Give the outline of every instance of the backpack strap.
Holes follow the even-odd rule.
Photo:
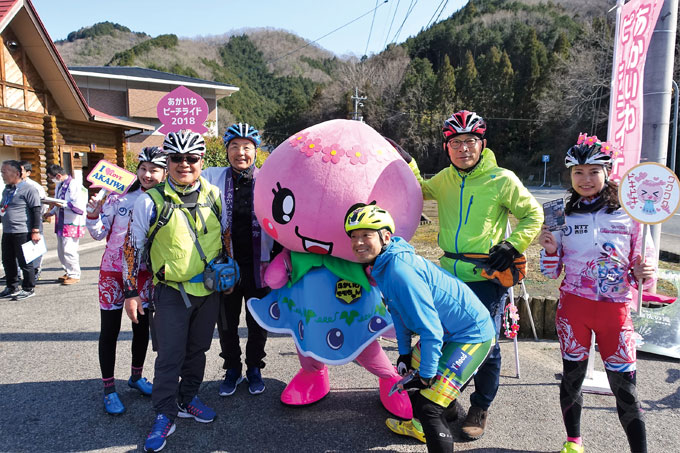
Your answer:
[[[162,197],[163,201],[163,205],[158,214],[158,219],[154,228],[148,237],[147,244],[149,247],[159,230],[168,223],[171,217],[174,210],[179,205],[172,203],[158,187],[154,187],[148,192],[155,191]],[[153,196],[149,193],[152,198],[153,201]]]

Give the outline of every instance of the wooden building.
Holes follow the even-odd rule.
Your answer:
[[[205,124],[209,130],[208,135],[219,136],[217,100],[230,96],[240,88],[228,84],[138,67],[116,66],[99,66],[77,67],[73,66],[68,69],[89,105],[115,117],[152,126],[155,130],[132,135],[128,139],[128,145],[131,151],[136,152],[147,146],[161,146],[165,135],[157,131],[162,125],[157,116],[156,107],[161,98],[179,86],[183,86],[193,91],[205,99],[209,109]]]
[[[46,167],[50,164],[59,164],[77,178],[82,179],[100,159],[106,159],[121,166],[125,164],[126,148],[126,131],[133,130],[141,131],[154,130],[151,126],[113,117],[89,107],[40,20],[30,0],[0,0],[0,161],[11,159],[31,161],[34,168],[32,178],[53,192],[54,184],[46,178]],[[3,186],[0,180],[0,191]]]

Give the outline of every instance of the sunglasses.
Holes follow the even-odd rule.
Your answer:
[[[200,156],[194,155],[188,154],[190,155],[180,154],[173,154],[169,156],[169,160],[173,163],[179,164],[185,161],[189,164],[195,164],[199,162],[201,158]]]

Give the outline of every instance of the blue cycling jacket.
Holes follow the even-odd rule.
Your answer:
[[[399,353],[408,354],[411,350],[411,334],[419,334],[421,344],[421,355],[420,374],[425,380],[435,376],[444,342],[481,343],[495,337],[495,329],[488,311],[469,287],[448,272],[415,253],[414,248],[400,237],[393,236],[386,249],[377,257],[371,272],[384,296],[386,304],[392,315],[397,336]]]

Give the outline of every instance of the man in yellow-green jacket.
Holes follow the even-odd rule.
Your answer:
[[[493,152],[487,148],[485,139],[486,121],[474,112],[463,110],[452,115],[443,125],[444,149],[453,164],[426,181],[420,180],[424,199],[437,200],[440,230],[438,241],[445,254],[441,259],[441,266],[463,281],[472,289],[489,311],[494,322],[498,338],[507,289],[483,277],[474,264],[455,259],[454,254],[467,253],[489,254],[488,266],[496,270],[501,271],[508,269],[519,254],[523,253],[540,230],[543,219],[542,208],[513,172],[498,166]],[[471,396],[471,407],[462,426],[462,434],[469,439],[479,439],[484,433],[489,408],[498,390],[501,362],[500,349],[497,342],[484,365],[480,367],[474,379],[475,391]],[[505,239],[508,213],[512,214],[520,221],[512,233]]]
[[[201,423],[213,422],[216,412],[202,403],[197,394],[204,375],[206,359],[205,354],[210,346],[219,311],[219,293],[205,287],[203,275],[206,265],[221,255],[224,248],[224,237],[229,235],[222,223],[220,190],[200,176],[205,152],[205,143],[201,135],[191,131],[169,132],[163,144],[163,149],[167,154],[168,177],[166,182],[160,184],[138,198],[133,208],[130,237],[124,254],[125,310],[134,323],[138,311],[144,311],[136,291],[136,277],[139,267],[150,263],[154,286],[153,298],[152,337],[157,353],[151,399],[157,416],[145,443],[144,450],[157,452],[164,448],[167,437],[175,431],[175,417],[191,418]]]

